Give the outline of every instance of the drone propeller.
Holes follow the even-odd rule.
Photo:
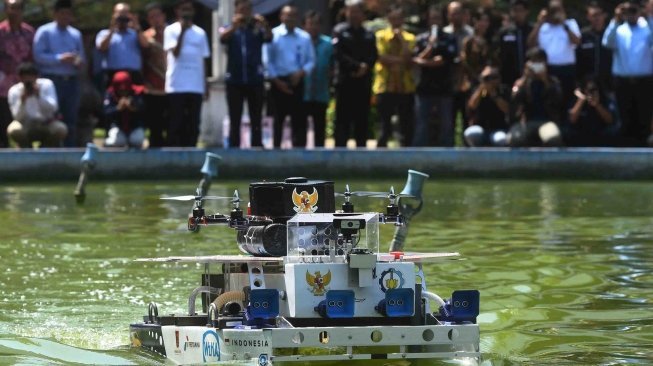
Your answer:
[[[393,199],[406,197],[409,198],[414,198],[414,196],[413,195],[405,194],[396,194],[393,186],[392,185],[389,192],[360,192],[366,194],[362,197],[383,198]]]
[[[236,197],[213,196],[201,196],[187,195],[185,196],[162,197],[160,198],[163,200],[186,201],[193,201],[216,200],[230,200],[233,202],[240,201],[240,199]]]
[[[360,197],[381,198],[401,198],[405,197],[410,198],[414,198],[414,195],[402,194],[396,194],[392,186],[390,192],[385,192],[363,191],[358,191],[350,192],[346,190],[344,193],[336,193],[336,197]]]

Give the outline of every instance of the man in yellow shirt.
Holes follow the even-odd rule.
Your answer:
[[[402,137],[400,141],[402,146],[409,146],[412,141],[414,118],[414,103],[415,83],[412,70],[412,52],[415,45],[415,36],[403,29],[404,15],[400,5],[391,5],[387,17],[390,26],[376,33],[377,47],[379,56],[375,68],[375,76],[373,91],[376,96],[376,102],[380,123],[380,133],[377,143],[377,147],[385,147],[392,132],[391,119],[395,112],[399,117],[400,126]]]

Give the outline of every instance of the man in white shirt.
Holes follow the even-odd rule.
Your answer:
[[[10,88],[8,94],[8,102],[14,121],[7,127],[7,136],[22,148],[31,147],[34,141],[40,141],[43,147],[60,147],[67,134],[67,127],[63,122],[55,120],[55,114],[58,109],[57,94],[53,83],[50,79],[38,78],[38,69],[32,63],[24,63],[19,66],[18,71],[20,82]]]
[[[557,77],[561,84],[563,95],[563,100],[562,107],[567,109],[573,101],[573,92],[575,88],[576,73],[575,69],[576,65],[576,48],[581,42],[581,33],[577,22],[573,19],[568,19],[561,0],[550,0],[547,8],[541,10],[536,24],[528,39],[529,47],[538,47],[542,49],[546,52],[548,61],[548,69],[551,75]]]
[[[202,98],[206,91],[206,85],[204,59],[210,56],[208,39],[204,30],[192,23],[195,13],[192,0],[179,0],[175,9],[178,21],[166,27],[164,34],[164,49],[167,54],[167,66],[165,86],[165,90],[169,97],[169,113],[168,146],[183,146],[192,147],[196,145],[199,129]]]

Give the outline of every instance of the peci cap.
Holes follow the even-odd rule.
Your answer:
[[[54,10],[66,9],[70,9],[73,7],[72,0],[57,0],[54,4]]]

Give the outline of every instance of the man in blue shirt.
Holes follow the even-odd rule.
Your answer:
[[[297,8],[293,6],[285,6],[281,12],[280,19],[282,24],[273,29],[273,41],[265,46],[266,63],[268,76],[272,83],[271,95],[275,110],[274,135],[274,145],[278,148],[281,144],[283,125],[286,116],[291,116],[293,148],[302,148],[306,147],[306,115],[303,102],[304,94],[304,77],[313,70],[315,63],[315,51],[309,35],[304,31],[296,27],[297,21]]]
[[[142,65],[141,48],[145,48],[149,47],[149,43],[141,30],[139,23],[131,13],[129,5],[125,3],[117,3],[114,7],[110,27],[102,30],[97,34],[95,41],[96,48],[102,53],[102,67],[106,74],[106,78],[107,83],[111,81],[115,73],[119,71],[128,71],[134,83],[138,84],[142,84],[143,80],[142,75]]]
[[[272,41],[272,33],[265,19],[259,14],[252,16],[252,6],[250,0],[235,0],[235,14],[231,24],[220,29],[220,41],[227,48],[226,97],[229,110],[230,126],[229,147],[240,148],[240,125],[242,117],[244,100],[247,100],[251,127],[251,147],[262,147],[261,128],[262,111],[264,96],[264,72],[262,62],[262,50],[263,44]]]
[[[647,138],[651,131],[650,123],[653,112],[653,103],[651,103],[650,93],[653,88],[653,34],[649,24],[640,14],[639,2],[631,1],[621,4],[616,8],[614,18],[608,26],[603,37],[603,45],[613,50],[613,59],[612,72],[614,76],[616,98],[622,124],[622,136],[626,145],[633,146],[647,146]]]
[[[304,30],[308,32],[311,37],[316,53],[316,60],[315,67],[311,73],[306,76],[304,85],[305,89],[304,98],[307,115],[312,117],[314,129],[314,137],[315,147],[323,147],[325,140],[326,118],[326,112],[330,98],[329,87],[329,79],[331,74],[333,59],[333,48],[331,38],[325,35],[320,34],[321,22],[321,17],[316,11],[312,10],[305,14],[303,25]]]
[[[76,128],[80,94],[80,84],[78,78],[79,70],[85,62],[85,57],[82,42],[81,33],[75,28],[70,26],[73,16],[71,0],[57,0],[54,5],[54,21],[46,24],[38,28],[35,35],[33,49],[34,57],[41,75],[54,82],[60,111],[63,116],[63,120],[69,130],[64,143],[67,148],[78,145],[76,139]]]

